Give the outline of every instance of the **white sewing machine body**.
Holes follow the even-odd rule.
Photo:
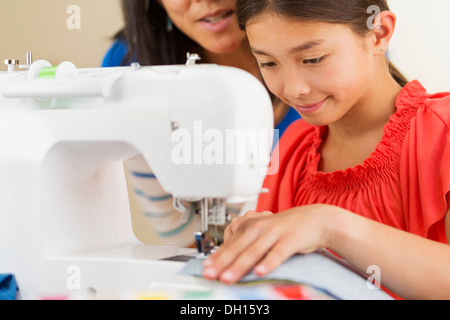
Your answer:
[[[80,69],[59,79],[38,79],[33,72],[43,62],[37,62],[27,71],[0,72],[0,273],[11,273],[16,276],[22,299],[34,299],[47,295],[76,293],[76,289],[87,290],[92,287],[99,294],[145,291],[167,285],[196,286],[215,285],[204,280],[178,275],[182,262],[165,261],[160,259],[183,254],[196,254],[194,249],[142,245],[135,237],[132,228],[123,161],[140,153],[144,156],[165,190],[180,199],[220,199],[233,201],[254,199],[260,192],[268,162],[255,161],[263,155],[269,157],[272,145],[271,139],[257,145],[259,156],[252,147],[243,152],[245,163],[212,163],[202,155],[217,156],[217,151],[207,153],[213,140],[228,130],[259,130],[273,136],[273,115],[271,102],[263,85],[246,72],[232,68],[209,65]],[[177,133],[192,133],[192,158],[186,149],[180,151],[181,143],[190,142]],[[74,274],[78,276],[79,286],[72,282]],[[235,146],[231,151],[242,155],[242,151]],[[180,159],[193,160],[180,163]]]

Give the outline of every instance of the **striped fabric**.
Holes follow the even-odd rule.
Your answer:
[[[124,164],[130,184],[130,188],[134,191],[141,212],[158,238],[158,243],[155,244],[170,246],[187,247],[194,247],[194,232],[200,230],[200,225],[201,219],[199,214],[195,214],[197,207],[194,205],[190,206],[189,218],[186,224],[181,223],[181,213],[173,208],[173,197],[162,188],[156,177],[141,154],[131,159],[127,160]],[[227,211],[231,216],[235,216],[239,215],[243,205],[227,205]]]

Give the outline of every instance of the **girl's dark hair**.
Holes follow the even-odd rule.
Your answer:
[[[283,17],[296,20],[309,21],[316,21],[340,24],[345,24],[351,27],[353,31],[362,36],[366,35],[370,30],[368,27],[368,21],[373,18],[375,11],[369,10],[369,8],[379,8],[380,12],[390,10],[386,0],[288,0],[237,0],[237,15],[239,27],[243,30],[245,30],[246,25],[255,21],[264,13],[268,12]],[[409,82],[397,69],[389,60],[389,69],[393,78],[403,87]]]
[[[168,27],[168,15],[164,9],[157,0],[122,0],[122,7],[125,25],[123,30],[118,33],[116,37],[126,42],[128,50],[124,62],[126,64],[132,61],[136,61],[143,65],[155,65],[182,64],[186,62],[186,52],[194,52],[198,53],[200,49],[199,45],[183,33],[173,24],[171,31]]]

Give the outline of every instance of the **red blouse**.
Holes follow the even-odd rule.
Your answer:
[[[417,80],[406,85],[397,98],[396,103],[397,110],[385,127],[382,140],[367,160],[361,165],[342,171],[327,173],[317,171],[320,158],[318,151],[327,127],[312,126],[303,120],[299,120],[292,124],[283,135],[272,160],[272,166],[278,162],[279,172],[275,175],[267,176],[263,186],[271,191],[260,196],[257,211],[270,211],[276,213],[297,206],[319,203],[335,205],[384,224],[434,240],[446,243],[445,224],[445,215],[448,209],[446,196],[450,191],[450,93],[428,94]]]

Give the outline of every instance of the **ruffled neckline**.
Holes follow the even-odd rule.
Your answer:
[[[318,152],[324,136],[328,129],[327,127],[317,127],[309,153],[309,164],[307,179],[314,179],[314,187],[329,189],[343,188],[347,190],[354,187],[358,188],[362,188],[372,183],[379,183],[386,180],[394,170],[398,172],[400,159],[400,154],[403,144],[404,139],[409,128],[411,119],[415,116],[417,109],[421,106],[429,95],[418,80],[409,83],[403,88],[397,97],[396,102],[396,111],[385,126],[383,138],[374,151],[363,163],[352,168],[330,172],[322,172],[318,171],[318,167],[321,156]]]

